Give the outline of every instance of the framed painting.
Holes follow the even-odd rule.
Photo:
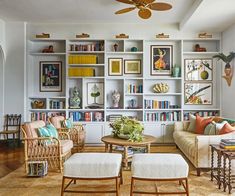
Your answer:
[[[124,73],[127,74],[141,74],[141,60],[139,59],[134,59],[132,60],[124,60]]]
[[[173,46],[171,45],[151,45],[150,59],[151,65],[151,70],[150,74],[153,75],[171,75],[172,73],[173,55],[172,57],[173,51]]]
[[[108,61],[108,75],[111,76],[121,76],[123,75],[123,71],[122,67],[123,69],[122,63],[123,65],[123,59],[121,58],[109,58]]]
[[[185,95],[185,104],[190,105],[212,105],[213,90],[213,86],[211,82],[206,83],[205,81],[204,83],[200,82],[202,83],[185,83],[185,87],[184,91]]]
[[[103,106],[104,102],[104,83],[102,82],[88,82],[87,85],[87,105],[92,107],[93,106],[95,108],[100,108],[100,106]]]
[[[208,58],[204,58],[206,59],[185,59],[184,63],[185,71],[185,80],[188,81],[212,81],[213,77],[213,63],[212,59]]]
[[[60,61],[40,61],[40,77],[39,75],[40,81],[40,92],[58,92],[62,91],[62,62]]]

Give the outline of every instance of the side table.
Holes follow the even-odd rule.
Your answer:
[[[232,161],[235,160],[235,152],[229,151],[223,153],[223,160],[224,164],[223,169],[224,172],[223,173],[224,178],[223,180],[224,192],[228,186],[229,194],[231,194],[231,190],[235,187],[232,186],[232,182],[233,183],[235,179],[235,175],[233,174],[232,173]],[[227,165],[228,162],[228,167]]]

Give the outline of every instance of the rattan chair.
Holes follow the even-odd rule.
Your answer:
[[[85,131],[84,126],[80,124],[78,125],[73,125],[73,127],[69,129],[67,128],[63,128],[62,125],[62,121],[66,119],[65,118],[64,116],[54,116],[56,117],[51,117],[47,120],[51,123],[57,128],[58,132],[67,132],[69,134],[70,138],[73,142],[73,146],[76,151],[79,152],[83,151],[84,150],[85,140],[85,135],[86,135]]]
[[[71,150],[73,146],[73,144],[67,132],[59,132],[59,139],[52,137],[38,137],[37,130],[40,127],[44,127],[46,122],[42,121],[33,121],[35,122],[26,123],[20,127],[23,133],[24,146],[25,154],[25,161],[26,171],[28,174],[28,163],[31,161],[47,161],[49,169],[54,170],[58,170],[62,172],[63,168],[63,161],[65,161],[71,154]]]

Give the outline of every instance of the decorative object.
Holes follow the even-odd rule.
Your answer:
[[[95,112],[94,115],[95,121],[99,122],[102,121],[103,121],[102,112]]]
[[[62,62],[60,61],[40,61],[40,92],[58,92],[62,91]]]
[[[112,93],[113,106],[114,108],[118,108],[119,106],[120,97],[120,93],[116,90],[115,89]]]
[[[166,83],[158,83],[153,86],[153,91],[156,93],[167,93],[169,90],[169,85]]]
[[[181,75],[181,70],[180,72],[181,68],[177,66],[174,66],[173,69],[172,76],[175,77],[180,77]]]
[[[89,38],[91,36],[89,34],[84,33],[76,35],[76,38]]]
[[[212,34],[209,34],[205,32],[203,33],[199,33],[198,37],[201,38],[212,38]]]
[[[131,52],[137,52],[138,50],[138,48],[136,47],[131,47]]]
[[[206,48],[202,47],[201,48],[199,44],[196,44],[195,47],[195,52],[206,52]]]
[[[163,33],[159,33],[161,34],[157,34],[156,37],[157,38],[170,38],[168,37],[170,36]]]
[[[115,52],[119,51],[118,50],[118,44],[116,42],[113,46]]]
[[[104,101],[104,87],[103,89],[104,83],[102,82],[88,82],[87,85],[87,103],[90,109],[91,108],[99,108],[103,107]]]
[[[129,38],[129,35],[127,35],[123,33],[122,33],[118,35],[116,35],[116,38]]]
[[[134,109],[138,108],[137,105],[137,100],[135,99],[131,99],[127,102],[129,102],[129,106],[128,109]]]
[[[184,63],[185,71],[185,80],[190,81],[212,81],[213,77],[213,70],[212,59],[202,58],[204,59],[185,59]]]
[[[122,71],[123,65],[122,67],[123,61],[123,59],[121,58],[109,58],[108,61],[108,75],[111,76],[119,76],[123,75],[123,69]]]
[[[79,96],[79,91],[77,87],[74,87],[71,94],[72,94],[71,98],[70,99],[70,108],[74,109],[75,108],[80,108],[81,98]]]
[[[190,105],[212,105],[212,94],[213,96],[212,89],[212,83],[208,82],[210,83],[185,83],[185,104]]]
[[[54,45],[49,45],[48,48],[44,48],[42,51],[42,53],[54,53],[53,46]]]
[[[217,58],[217,60],[221,60],[225,63],[226,63],[224,70],[225,75],[222,76],[226,81],[229,87],[230,85],[231,87],[232,77],[233,79],[233,74],[234,70],[233,65],[230,64],[232,60],[233,60],[235,56],[235,52],[230,52],[230,54],[226,56],[225,54],[221,53],[218,54],[213,56],[213,58]]]
[[[124,116],[119,119],[115,120],[114,122],[110,123],[110,126],[113,130],[114,137],[118,137],[123,139],[127,139],[134,142],[137,141],[139,142],[143,140],[143,132],[144,128],[142,124],[138,121],[134,119],[129,118]]]
[[[173,57],[172,56],[173,52],[173,48],[172,45],[152,45],[151,48],[151,75],[171,75],[172,71],[172,61]]]
[[[127,74],[141,74],[141,60],[139,59],[132,59],[130,60],[124,60],[124,73]]]
[[[50,34],[46,33],[41,33],[43,34],[36,34],[36,38],[50,38]]]
[[[45,101],[41,100],[35,100],[31,102],[31,105],[32,109],[45,109],[46,108]]]
[[[152,13],[151,12],[152,10],[159,11],[164,11],[169,10],[173,7],[169,4],[160,2],[156,3],[155,0],[150,0],[152,1],[146,0],[131,1],[127,0],[116,0],[116,1],[124,3],[134,5],[131,7],[125,8],[120,10],[114,13],[117,14],[121,14],[129,12],[136,9],[136,8],[139,9],[138,12],[139,17],[143,19],[147,19],[151,17]],[[133,7],[134,6],[136,7]]]

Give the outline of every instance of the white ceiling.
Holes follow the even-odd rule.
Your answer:
[[[120,3],[114,0],[0,0],[0,18],[7,21],[23,21],[35,23],[146,23],[155,25],[158,24],[164,24],[166,25],[178,23],[181,29],[186,29],[206,31],[221,32],[229,26],[235,23],[235,0],[158,0],[161,2],[165,2],[170,3],[173,7],[171,10],[162,12],[157,11],[153,11],[150,19],[146,20],[140,19],[137,15],[137,10],[121,15],[115,15],[114,12],[127,7],[131,7],[131,5]]]

